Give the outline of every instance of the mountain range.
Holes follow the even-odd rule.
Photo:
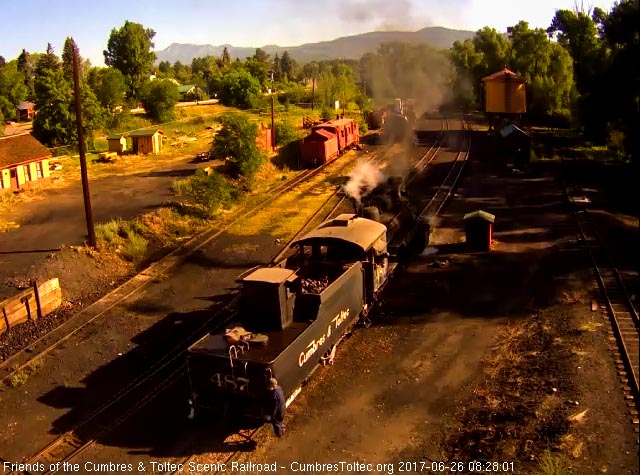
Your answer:
[[[449,48],[457,40],[464,40],[473,37],[474,32],[465,30],[454,30],[441,27],[428,27],[414,32],[402,31],[379,31],[338,38],[333,40],[286,47],[271,45],[260,46],[269,55],[282,54],[286,49],[294,60],[301,62],[337,58],[357,59],[368,52],[375,52],[382,42],[390,42],[425,43],[437,49]],[[156,52],[157,56],[157,62],[166,61],[173,63],[178,61],[189,65],[194,57],[221,56],[224,48],[228,48],[232,58],[244,59],[255,54],[256,47],[235,47],[231,45],[199,45],[174,43],[164,49]]]

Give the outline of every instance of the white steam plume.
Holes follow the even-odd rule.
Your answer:
[[[360,204],[362,197],[367,195],[370,192],[386,178],[383,172],[370,163],[362,161],[360,161],[349,175],[349,181],[342,187],[346,194]]]

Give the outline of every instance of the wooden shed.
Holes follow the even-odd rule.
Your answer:
[[[128,135],[132,140],[132,147],[133,153],[138,154],[161,153],[163,149],[163,131],[155,129],[157,130],[145,130],[132,132]]]
[[[517,114],[526,113],[526,81],[520,76],[514,73],[505,67],[504,69],[482,79],[484,86],[484,104],[486,113],[513,114]]]
[[[491,251],[493,225],[495,220],[495,215],[479,210],[465,215],[464,220],[467,248],[473,251]]]
[[[16,117],[17,121],[25,121],[32,120],[36,113],[35,108],[35,104],[31,102],[27,101],[21,101],[16,107]]]
[[[35,182],[49,179],[50,173],[49,167],[50,151],[30,134],[26,133],[4,137],[0,137],[0,192],[7,191],[16,191],[30,187]]]
[[[109,152],[115,152],[121,154],[127,151],[127,140],[125,135],[117,134],[119,135],[112,135],[107,137],[108,144],[108,148]]]

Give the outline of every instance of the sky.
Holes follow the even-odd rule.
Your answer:
[[[8,0],[0,3],[3,18],[0,45],[0,54],[8,60],[16,58],[24,47],[28,52],[44,52],[48,42],[52,44],[56,53],[60,55],[66,36],[73,36],[80,49],[81,55],[97,66],[104,65],[103,53],[112,29],[121,27],[126,20],[140,23],[156,32],[154,40],[156,50],[161,50],[173,43],[182,43],[262,47],[268,45],[293,46],[378,30],[404,30],[413,31],[429,26],[441,26],[454,29],[475,31],[487,25],[501,31],[521,20],[527,20],[532,27],[548,27],[557,9],[574,9],[576,3],[586,9],[597,6],[608,12],[615,2],[599,0],[518,0],[509,2],[494,0],[176,0],[105,0],[101,1],[73,0]]]

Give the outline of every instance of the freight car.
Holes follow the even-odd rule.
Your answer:
[[[334,120],[328,121],[313,127],[311,133],[301,141],[301,164],[306,167],[315,167],[325,163],[333,159],[350,147],[359,144],[359,128],[357,123],[352,119],[348,119],[338,117]]]
[[[388,262],[386,227],[380,223],[350,214],[344,214],[324,223],[295,242],[295,252],[279,266],[252,269],[239,277],[241,285],[238,319],[223,330],[206,335],[188,349],[188,364],[192,395],[189,401],[192,407],[192,416],[201,408],[225,409],[226,413],[262,416],[263,402],[268,392],[268,379],[276,377],[289,403],[299,393],[301,385],[324,358],[332,358],[337,344],[359,319],[366,317],[389,278],[396,264]]]

